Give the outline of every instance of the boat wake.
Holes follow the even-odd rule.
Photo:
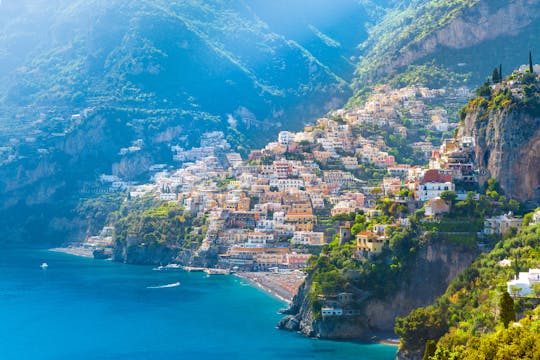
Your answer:
[[[156,289],[171,288],[180,286],[180,282],[175,282],[177,283],[165,284],[167,285],[153,286],[148,286],[147,289]]]

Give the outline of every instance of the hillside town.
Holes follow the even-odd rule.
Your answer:
[[[218,267],[250,271],[303,268],[316,249],[332,241],[336,235],[343,240],[356,238],[358,258],[380,253],[387,242],[392,228],[409,225],[407,214],[424,207],[426,217],[435,218],[449,211],[449,204],[440,198],[443,192],[456,192],[458,198],[465,199],[467,186],[477,182],[478,172],[472,160],[473,138],[456,139],[449,137],[438,147],[424,138],[412,145],[429,159],[426,166],[399,163],[381,136],[363,136],[360,129],[367,124],[376,127],[392,127],[398,136],[405,138],[419,126],[429,126],[438,131],[447,131],[457,125],[448,121],[446,112],[442,107],[430,108],[426,102],[440,95],[448,100],[448,91],[414,87],[397,90],[381,86],[361,108],[337,111],[298,132],[281,131],[275,142],[270,142],[263,149],[251,151],[246,159],[232,149],[221,131],[204,133],[200,139],[200,146],[186,150],[178,146],[171,146],[174,160],[182,164],[180,168],[170,169],[165,165],[155,165],[149,168],[153,173],[151,184],[132,185],[113,175],[102,175],[100,179],[111,191],[128,190],[130,199],[151,196],[165,202],[177,202],[190,214],[206,218],[207,227],[199,252],[217,248],[219,253]],[[337,228],[330,219],[360,212],[373,221],[374,227],[352,234],[349,223]],[[377,222],[382,213],[377,201],[384,197],[403,205],[405,210],[391,222]],[[105,228],[101,235],[89,237],[86,244],[92,248],[98,248],[112,244],[111,228]],[[504,220],[493,219],[485,229],[491,233],[505,231]],[[382,178],[376,182],[362,174],[361,168],[372,168],[382,173]],[[464,90],[454,90],[455,96],[450,98],[461,100],[469,94]],[[136,143],[124,153],[137,150],[141,144]],[[519,222],[510,220],[512,227]]]
[[[443,94],[447,98],[446,91],[413,87],[397,90],[381,86],[360,108],[336,111],[297,132],[283,131],[262,149],[250,151],[246,159],[232,149],[223,132],[217,131],[203,133],[199,146],[186,150],[179,146],[171,146],[174,160],[182,164],[176,169],[161,163],[151,166],[152,182],[138,185],[126,182],[114,175],[102,175],[99,181],[111,191],[128,191],[127,201],[149,197],[178,204],[192,216],[205,219],[205,226],[195,230],[204,236],[197,253],[218,252],[216,267],[238,272],[282,272],[305,268],[311,256],[320,252],[321,247],[335,240],[341,243],[353,241],[356,245],[355,258],[368,260],[387,247],[393,229],[410,226],[409,215],[421,209],[426,221],[436,221],[451,210],[451,203],[442,195],[452,193],[459,200],[480,196],[470,189],[476,189],[481,170],[476,168],[473,158],[474,138],[449,136],[437,146],[423,136],[413,145],[418,154],[425,154],[425,165],[401,163],[390,153],[392,149],[377,132],[364,132],[366,124],[374,128],[391,127],[397,136],[404,138],[416,132],[415,124],[426,127],[430,121],[434,130],[442,133],[457,126],[448,120],[442,107],[434,109],[426,105],[427,101]],[[512,228],[521,228],[523,220],[510,214],[485,219],[484,230],[478,233],[478,238],[506,233]],[[106,226],[99,235],[90,236],[82,246],[101,256],[110,255],[114,240],[114,228]],[[369,225],[361,229],[354,228],[351,221],[334,221],[353,217],[359,214],[363,215]],[[384,199],[394,205],[393,216],[383,216]],[[135,142],[124,153],[135,151],[142,145]],[[383,175],[376,179],[365,169],[371,169]],[[468,96],[464,91],[456,91],[456,96]],[[300,277],[295,286],[302,282]]]

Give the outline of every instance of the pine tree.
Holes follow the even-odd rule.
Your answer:
[[[499,72],[497,68],[494,68],[492,74],[492,80],[494,84],[496,84],[500,82],[500,76]]]
[[[502,295],[499,305],[500,315],[501,320],[506,328],[510,324],[508,323],[515,321],[514,301],[510,295],[505,291]]]
[[[533,52],[529,51],[529,72],[532,73],[534,72],[534,70],[532,58],[532,53]]]

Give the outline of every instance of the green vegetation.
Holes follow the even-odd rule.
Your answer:
[[[422,246],[422,238],[414,231],[408,229],[388,227],[385,233],[389,238],[389,245],[383,249],[382,253],[369,258],[356,256],[356,239],[341,245],[337,235],[333,241],[322,249],[320,256],[311,259],[308,267],[312,281],[309,295],[312,303],[312,308],[316,315],[320,316],[320,309],[323,304],[319,296],[332,296],[342,292],[352,292],[364,298],[362,302],[355,305],[359,307],[371,298],[384,298],[396,292],[407,276],[415,262],[417,251]],[[331,221],[352,221],[351,231],[353,234],[372,229],[375,224],[390,224],[394,223],[393,218],[385,214],[368,220],[366,216],[360,213],[337,217]]]
[[[506,238],[499,242],[491,252],[483,254],[466,270],[451,283],[446,292],[435,304],[423,310],[415,310],[406,318],[397,320],[396,331],[404,340],[402,346],[404,350],[422,352],[428,340],[438,341],[436,355],[432,359],[462,359],[470,347],[480,349],[477,340],[482,337],[495,331],[501,334],[513,335],[515,330],[511,327],[507,330],[501,330],[514,320],[514,313],[521,317],[527,314],[540,299],[528,298],[511,298],[506,292],[506,282],[514,277],[517,271],[525,271],[540,265],[540,226],[536,225],[525,229],[515,236]],[[420,327],[414,327],[419,315],[427,312],[431,317]],[[502,259],[512,259],[514,266],[509,267],[498,265]],[[441,335],[441,324],[448,324],[448,329]],[[487,335],[484,340],[489,342],[492,335]],[[483,359],[491,359],[496,357],[479,357]]]
[[[404,53],[416,47],[422,40],[448,24],[476,4],[480,0],[454,0],[446,1],[434,0],[421,3],[414,2],[404,10],[390,11],[381,22],[371,29],[369,39],[364,45],[369,51],[359,64],[357,72],[359,79],[358,84],[372,81],[375,74],[382,74],[378,69],[384,68],[393,63]]]
[[[96,197],[82,200],[76,210],[79,217],[83,219],[88,219],[88,227],[87,231],[88,235],[97,235],[101,229],[109,223],[111,219],[111,214],[119,210],[126,196],[126,193],[112,193]]]
[[[143,246],[148,248],[157,247],[166,247],[172,249],[192,249],[199,246],[203,238],[203,231],[197,231],[197,227],[204,226],[204,218],[194,217],[184,211],[180,205],[170,202],[160,203],[150,198],[141,198],[123,205],[121,209],[113,215],[113,222],[115,229],[115,242],[120,245],[125,246],[131,246],[130,241],[135,241],[136,246]]]
[[[496,360],[519,359],[529,359],[531,360],[540,358],[540,338],[538,335],[540,332],[540,307],[528,314],[528,316],[520,321],[518,325],[505,328],[498,327],[495,332],[479,336],[472,336],[467,340],[466,345],[462,345],[452,350],[445,348],[439,348],[435,351],[434,356],[427,358],[433,360],[449,360],[453,359],[472,360]]]
[[[504,111],[508,112],[513,111],[528,113],[534,116],[540,115],[540,82],[536,74],[529,72],[523,73],[519,72],[515,72],[508,77],[500,82],[502,86],[492,89],[490,81],[486,81],[483,85],[476,90],[477,97],[471,99],[467,105],[461,111],[461,120],[468,113],[479,112],[477,119],[481,122],[486,122],[491,115]]]

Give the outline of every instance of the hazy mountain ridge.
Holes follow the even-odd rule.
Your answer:
[[[4,79],[0,92],[5,106],[15,108],[23,106],[66,106],[77,108],[99,105],[121,105],[146,108],[176,108],[201,110],[224,117],[242,106],[248,108],[259,120],[276,122],[291,121],[290,108],[300,104],[307,106],[314,97],[335,104],[337,99],[345,100],[348,91],[344,77],[350,77],[355,64],[347,58],[357,53],[355,46],[362,38],[362,24],[341,10],[332,12],[333,26],[341,25],[342,19],[358,24],[341,38],[331,38],[341,33],[325,35],[324,22],[316,23],[320,15],[316,11],[293,29],[281,29],[289,33],[276,33],[258,14],[259,8],[266,9],[256,1],[252,3],[220,1],[205,2],[199,1],[180,2],[148,1],[133,3],[121,0],[107,2],[97,1],[87,2],[42,4],[42,10],[36,15],[35,8],[3,2],[2,7],[11,7],[14,17],[3,28],[4,37],[0,37],[0,47],[6,50],[0,60],[5,69],[0,75]],[[362,7],[352,1],[343,0],[344,9],[352,9],[355,19],[365,18]],[[24,33],[33,39],[26,42]],[[33,28],[34,23],[42,29]]]

